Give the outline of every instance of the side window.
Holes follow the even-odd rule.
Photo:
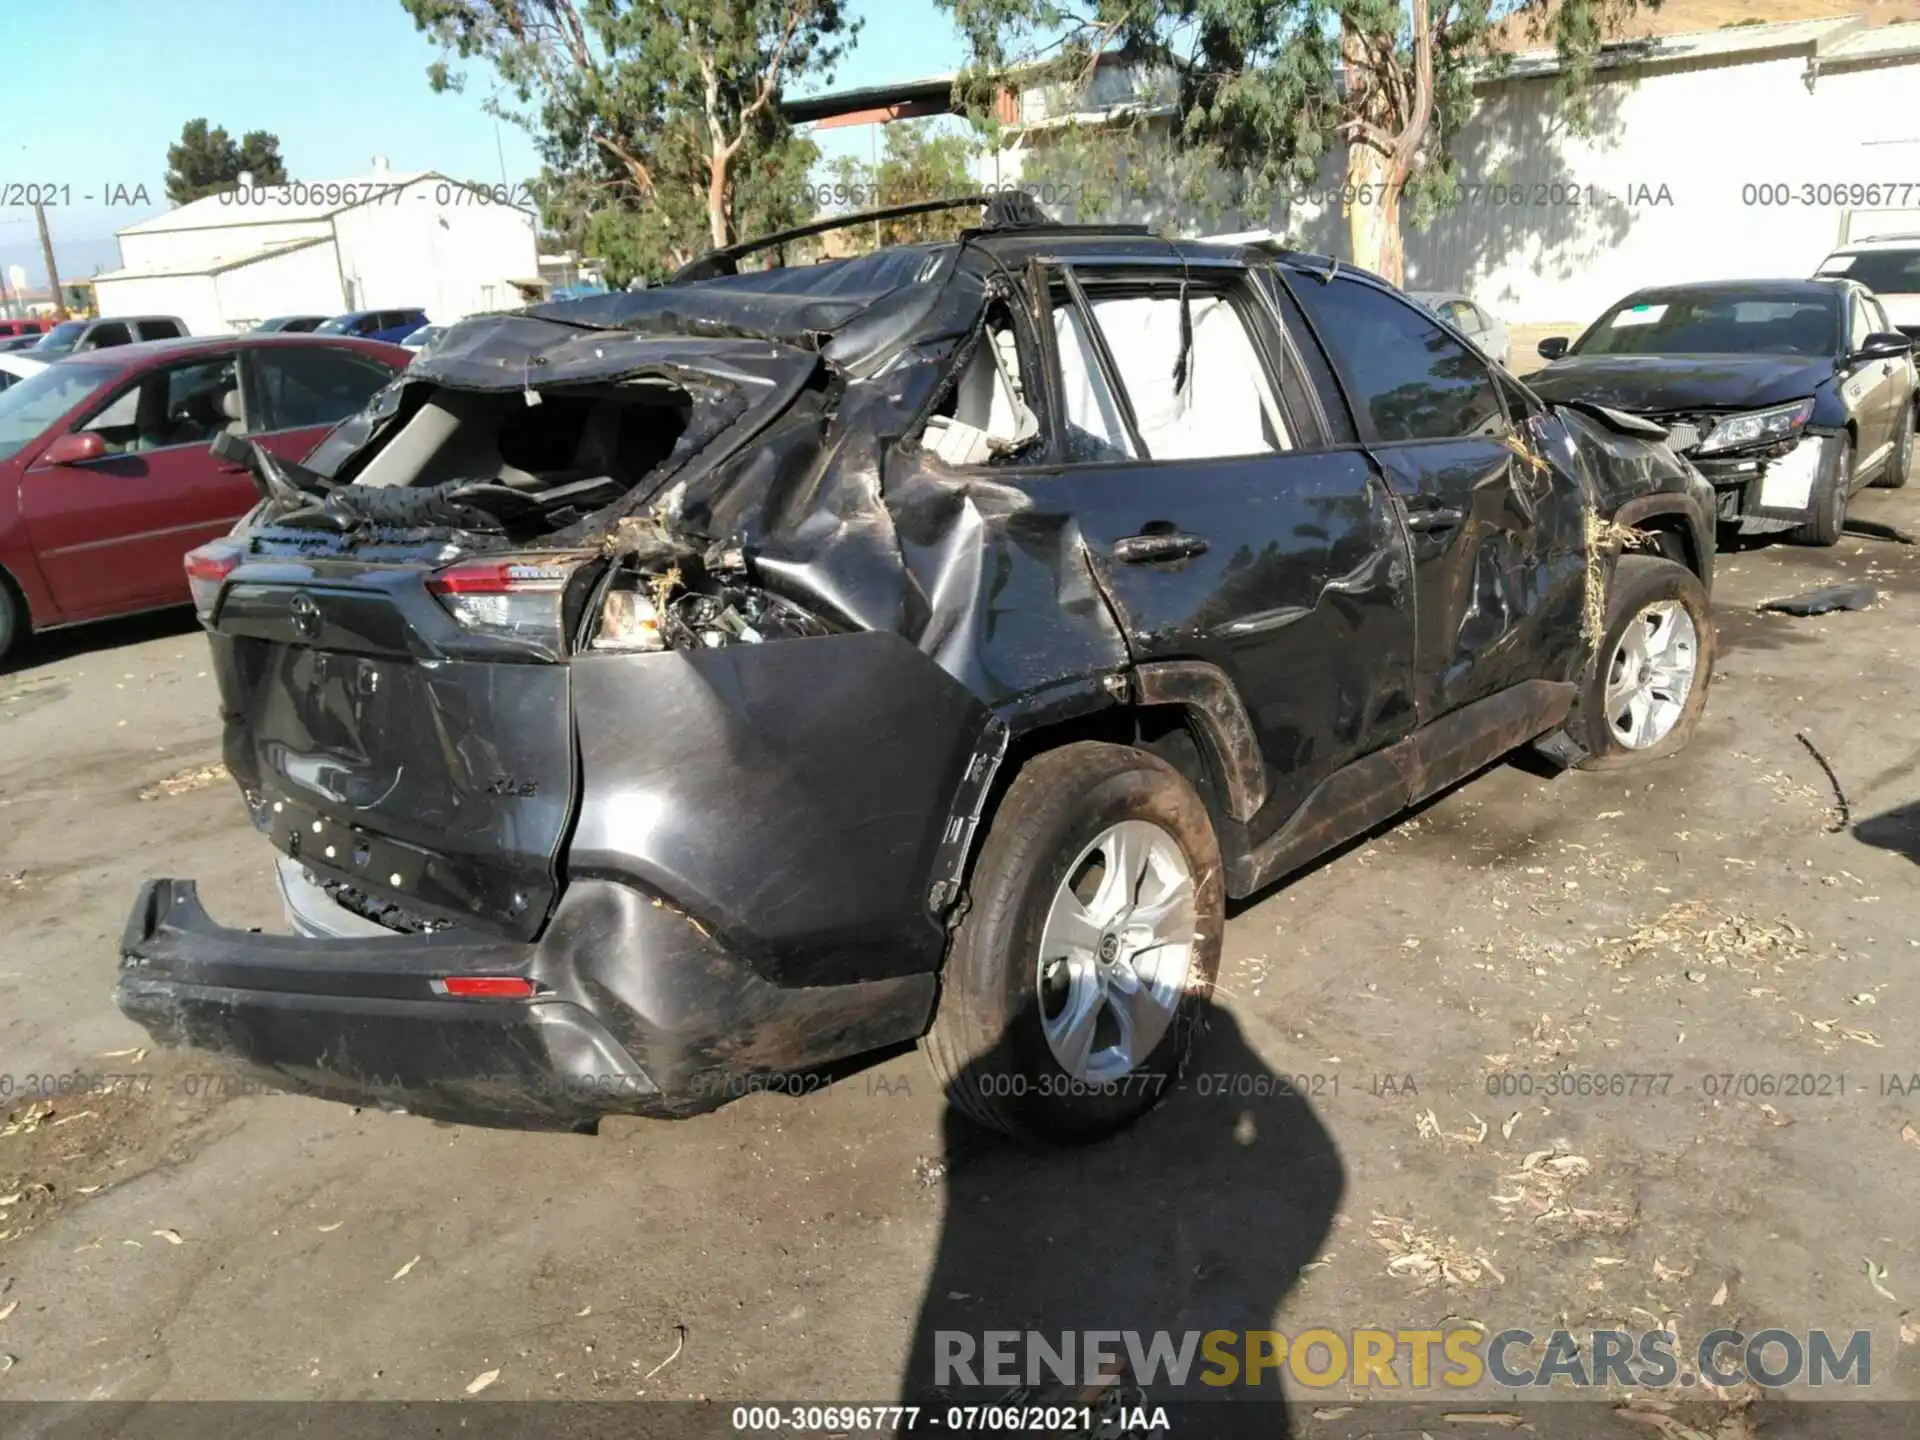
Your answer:
[[[1341,374],[1362,424],[1370,424],[1375,439],[1388,442],[1499,435],[1506,428],[1501,400],[1485,361],[1440,329],[1415,307],[1370,284],[1336,275],[1326,281],[1315,275],[1292,274],[1287,280]]]
[[[253,352],[260,413],[256,417],[255,431],[293,429],[334,424],[363,408],[369,399],[392,378],[386,370],[362,358],[325,347],[287,346],[262,346]]]
[[[170,319],[155,319],[136,322],[136,327],[142,340],[154,340],[180,337],[182,333],[180,326]]]
[[[1857,352],[1862,348],[1873,328],[1873,323],[1860,296],[1856,294],[1852,297],[1849,349]]]
[[[150,372],[115,398],[80,429],[99,434],[109,454],[137,453],[176,446],[209,443],[238,413],[234,357],[226,356],[196,361]]]
[[[1261,356],[1233,299],[1226,294],[1189,292],[1184,302],[1176,288],[1147,293],[1103,294],[1096,288],[1089,296],[1095,322],[1111,356],[1148,458],[1159,460],[1214,458],[1270,453],[1293,448]]]
[[[1055,303],[1053,321],[1061,375],[1062,422],[1066,437],[1067,459],[1082,461],[1112,460],[1134,458],[1134,452],[1115,396],[1107,385],[1096,356],[1092,338],[1078,309],[1069,303]]]
[[[94,349],[129,344],[132,339],[128,326],[122,322],[104,322],[94,326],[88,333],[82,349]]]

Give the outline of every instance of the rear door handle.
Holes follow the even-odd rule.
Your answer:
[[[1417,533],[1428,533],[1451,528],[1460,524],[1464,518],[1464,511],[1458,508],[1437,507],[1414,509],[1408,514],[1406,522],[1409,531]]]
[[[1210,546],[1204,537],[1188,533],[1174,532],[1140,534],[1121,538],[1115,541],[1110,552],[1114,560],[1127,564],[1159,563],[1193,557],[1205,553]]]

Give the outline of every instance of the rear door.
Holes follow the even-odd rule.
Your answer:
[[[206,353],[150,369],[120,383],[68,428],[99,435],[108,452],[98,460],[58,467],[36,461],[22,482],[22,511],[45,578],[65,619],[77,619],[186,600],[183,555],[195,546],[225,532],[247,505],[235,506],[235,496],[252,493],[245,476],[225,472],[210,451],[211,438],[225,426],[224,397],[238,385],[234,351]]]
[[[1301,393],[1278,316],[1239,266],[1177,268],[1158,263],[1114,269],[1061,267],[1050,286],[1051,379],[1063,463],[1033,480],[1036,496],[1073,514],[1136,661],[1195,658],[1219,666],[1237,687],[1263,748],[1269,798],[1257,834],[1292,812],[1318,782],[1355,756],[1404,734],[1410,723],[1413,620],[1404,585],[1405,544],[1378,474],[1358,447],[1330,445],[1315,416],[1284,397]]]
[[[243,351],[243,392],[246,398],[246,434],[257,443],[281,459],[303,462],[329,429],[362,408],[396,373],[373,358],[342,346],[315,344],[262,344]],[[252,504],[251,484],[238,498],[240,514]]]
[[[1485,360],[1444,332],[1429,316],[1382,286],[1336,273],[1328,278],[1283,271],[1340,380],[1362,439],[1382,470],[1412,538],[1417,635],[1416,692],[1420,723],[1543,673],[1543,656],[1567,653],[1581,626],[1585,574],[1584,505],[1577,476],[1538,453],[1516,421]]]

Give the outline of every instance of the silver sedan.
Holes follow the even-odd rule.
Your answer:
[[[1466,296],[1453,292],[1409,292],[1411,298],[1440,317],[1459,331],[1493,361],[1505,367],[1510,361],[1510,339],[1507,324],[1493,316]]]

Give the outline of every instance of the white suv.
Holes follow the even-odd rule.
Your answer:
[[[1893,325],[1906,331],[1920,330],[1920,233],[1866,238],[1845,244],[1823,261],[1816,273],[1821,276],[1842,276],[1865,285],[1880,301]]]

